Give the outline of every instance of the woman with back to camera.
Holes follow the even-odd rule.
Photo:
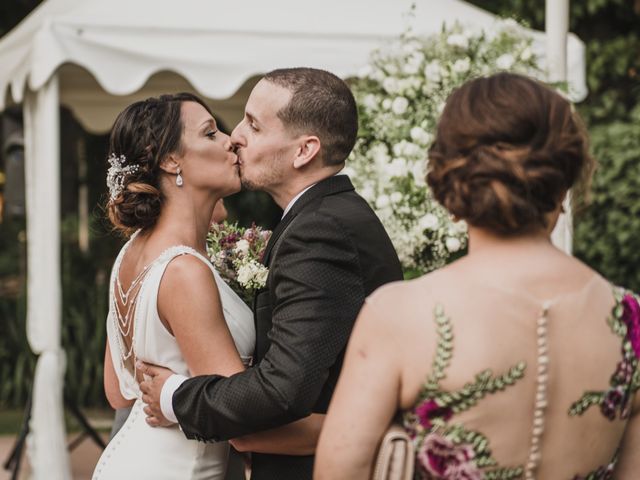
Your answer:
[[[160,365],[187,376],[210,374],[231,375],[244,369],[254,350],[255,334],[252,312],[214,270],[206,255],[205,243],[214,208],[219,199],[241,189],[237,160],[228,136],[218,130],[215,120],[206,104],[194,95],[183,93],[152,98],[132,104],[117,117],[111,133],[108,177],[109,194],[108,215],[115,228],[130,237],[115,261],[111,277],[105,360],[105,390],[108,401],[114,409],[132,407],[131,414],[101,456],[93,475],[93,479],[223,479],[225,475],[229,447],[226,442],[204,443],[187,439],[178,427],[154,428],[146,423],[139,383],[142,376],[136,365],[137,360]],[[304,420],[262,434],[250,444],[274,453],[306,454],[305,445],[316,444],[318,421],[308,423]],[[292,445],[303,445],[300,453]]]
[[[401,409],[403,425],[415,443],[418,478],[467,479],[567,479],[636,478],[640,469],[640,371],[640,309],[637,295],[614,286],[581,262],[553,246],[549,238],[567,191],[591,175],[592,165],[582,127],[570,104],[556,92],[527,77],[504,73],[468,82],[449,96],[429,154],[428,181],[436,198],[457,218],[469,223],[469,254],[442,269],[412,281],[383,286],[367,300],[354,329],[343,370],[320,438],[315,473],[317,479],[349,478],[353,480],[369,478],[378,443],[397,411]]]

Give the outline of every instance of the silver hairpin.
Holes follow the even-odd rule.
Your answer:
[[[139,165],[133,165],[123,166],[127,158],[123,155],[117,156],[113,153],[107,158],[110,165],[107,174],[107,185],[109,190],[111,202],[114,200],[120,195],[124,189],[124,183],[126,176],[139,170]]]

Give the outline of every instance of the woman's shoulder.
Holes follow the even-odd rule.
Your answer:
[[[410,316],[412,312],[419,313],[433,309],[441,295],[452,287],[449,283],[448,273],[443,270],[438,270],[413,279],[388,283],[375,290],[366,300],[367,304],[378,311],[397,314],[402,313],[406,316]]]

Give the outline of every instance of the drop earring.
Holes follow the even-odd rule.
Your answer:
[[[178,187],[182,187],[183,185],[183,179],[181,175],[181,170],[178,166],[177,171],[176,184]]]

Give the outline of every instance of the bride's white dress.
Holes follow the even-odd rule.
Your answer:
[[[128,399],[135,399],[135,403],[126,422],[104,451],[94,471],[93,480],[152,479],[156,480],[167,479],[223,479],[226,471],[229,448],[227,442],[205,443],[187,439],[177,426],[166,428],[152,428],[146,424],[139,385],[123,360],[122,338],[117,323],[114,287],[121,261],[133,237],[122,249],[115,262],[111,277],[109,314],[107,320],[107,335],[114,366],[122,395]],[[177,256],[188,254],[197,257],[210,267],[219,290],[225,318],[238,350],[243,359],[249,359],[253,352],[255,341],[255,331],[252,312],[222,279],[207,259],[190,247],[176,246],[168,249],[151,264],[142,281],[138,295],[133,327],[133,346],[136,358],[147,362],[166,367],[177,373],[189,376],[189,371],[176,341],[161,322],[157,309],[157,299],[160,282],[168,263]]]

